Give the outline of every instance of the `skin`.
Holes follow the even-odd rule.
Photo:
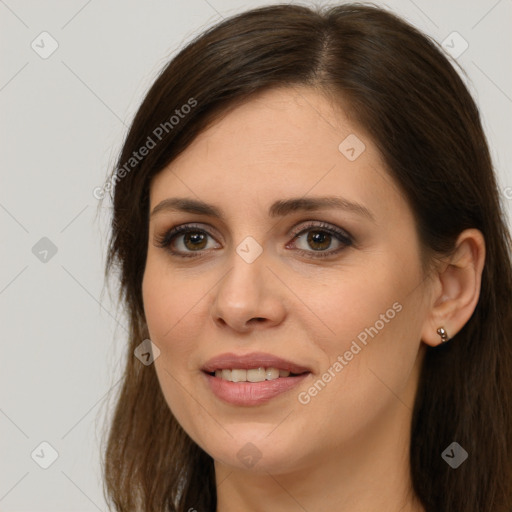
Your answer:
[[[218,498],[217,512],[252,511],[424,511],[412,492],[409,474],[410,423],[421,363],[427,345],[440,344],[436,329],[443,325],[451,337],[467,322],[477,303],[485,251],[483,237],[476,229],[461,233],[453,256],[439,260],[427,276],[421,264],[421,248],[411,210],[398,186],[393,182],[371,138],[336,105],[315,89],[294,87],[266,90],[228,113],[202,133],[180,156],[154,178],[150,187],[150,210],[170,196],[199,199],[223,209],[224,218],[174,211],[161,211],[150,218],[148,253],[143,282],[144,307],[151,339],[161,352],[154,362],[159,381],[170,409],[189,436],[214,459]],[[234,406],[218,400],[205,383],[200,367],[211,357],[226,352],[248,353],[254,351],[267,352],[309,367],[313,371],[300,386],[257,406]],[[328,209],[295,212],[282,218],[270,218],[267,211],[272,202],[293,197],[314,197],[336,195],[366,207],[374,219],[351,211]],[[210,234],[200,246],[200,257],[181,258],[158,246],[157,239],[174,226],[190,223]],[[306,405],[299,400],[368,327],[377,325],[378,333],[354,356]],[[320,243],[306,240],[318,227],[294,239],[307,221],[337,227],[349,233],[354,242],[347,246],[332,236]],[[337,147],[351,133],[365,143],[365,150],[352,162]],[[235,250],[247,236],[254,237],[264,252],[249,264]],[[248,442],[255,446],[259,459],[251,468],[236,455]],[[174,250],[191,253],[198,250],[179,233],[173,243]],[[325,253],[342,250],[325,258],[315,258],[319,245]],[[401,307],[391,320],[385,312]]]

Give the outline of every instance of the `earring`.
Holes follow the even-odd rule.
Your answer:
[[[443,328],[445,327],[441,327],[437,329],[437,333],[441,338],[441,342],[444,343],[448,341],[449,339],[446,330]]]

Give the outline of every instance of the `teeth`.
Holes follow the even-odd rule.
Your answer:
[[[252,382],[261,382],[266,380],[266,372],[265,368],[261,367],[260,368],[254,369],[250,369],[246,371],[247,379],[247,381]]]
[[[271,367],[266,369],[266,379],[269,380],[273,380],[279,377],[280,375],[280,370]]]
[[[231,379],[229,379],[233,382],[240,382],[247,381],[247,370],[245,369],[234,369],[232,370],[231,371]]]
[[[279,369],[272,367],[266,368],[260,367],[253,369],[224,369],[215,371],[215,376],[232,382],[262,382],[266,380],[274,380],[281,377],[288,377],[291,371]]]

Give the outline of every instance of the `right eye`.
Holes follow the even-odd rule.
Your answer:
[[[182,257],[193,257],[200,256],[202,251],[209,249],[207,246],[209,237],[214,238],[208,232],[193,225],[181,225],[170,229],[162,235],[155,237],[157,246],[161,248],[165,249],[175,256]],[[176,251],[176,246],[181,247]]]

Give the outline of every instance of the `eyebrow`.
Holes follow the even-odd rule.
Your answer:
[[[269,217],[274,218],[281,217],[302,211],[313,211],[323,209],[338,209],[356,213],[373,221],[375,221],[374,215],[367,208],[360,204],[349,201],[341,197],[333,196],[326,196],[322,197],[302,197],[276,201],[269,207]],[[188,198],[169,198],[162,201],[152,209],[151,218],[158,213],[165,211],[180,211],[195,214],[205,215],[218,218],[225,218],[223,210],[217,207],[199,200]]]

